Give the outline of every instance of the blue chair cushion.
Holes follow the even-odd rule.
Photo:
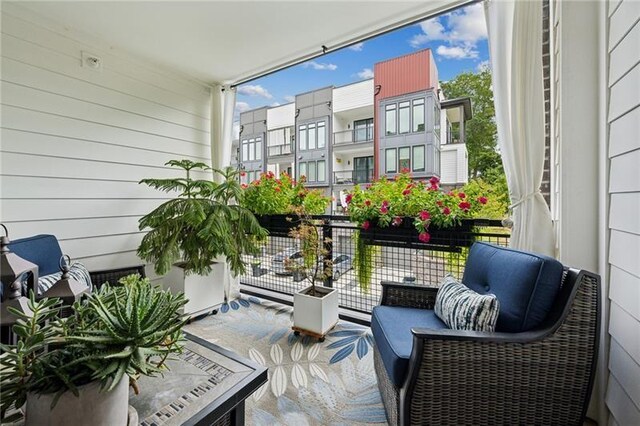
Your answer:
[[[49,275],[60,271],[60,266],[59,264],[62,252],[57,239],[54,235],[43,234],[26,238],[14,240],[9,245],[9,249],[14,253],[22,258],[31,262],[38,266],[38,275],[41,276]]]
[[[510,332],[520,332],[530,330],[542,323],[551,309],[562,283],[563,267],[561,263],[550,257],[479,242],[473,245],[468,256],[462,281],[468,287],[481,294],[494,293],[499,300],[500,310],[495,331]]]
[[[375,306],[372,313],[371,327],[375,342],[389,377],[396,386],[402,386],[407,374],[413,343],[412,328],[442,329],[448,328],[435,314],[433,310],[390,306]]]

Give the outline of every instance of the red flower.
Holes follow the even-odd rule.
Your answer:
[[[436,201],[436,205],[439,205],[437,206],[442,207],[443,203],[442,201]]]
[[[382,202],[382,206],[386,206],[387,207],[389,206],[389,202],[385,200]]]
[[[464,199],[466,198],[466,194],[462,192],[461,191],[458,195],[458,196],[460,199]]]
[[[281,192],[281,189],[278,187],[276,187],[275,190],[277,192]]]
[[[241,178],[242,177],[246,176],[246,172],[242,171],[240,173]]]
[[[351,203],[353,196],[352,194],[347,194],[346,199],[346,203],[349,204]]]
[[[370,200],[366,200],[365,203],[365,204],[367,207],[371,205],[371,201]]]
[[[430,234],[427,233],[427,232],[423,232],[419,234],[419,240],[424,243],[428,243],[430,239]]]
[[[365,221],[364,223],[363,221],[362,227],[364,230],[368,230],[370,227],[370,223],[369,221]]]
[[[488,199],[486,197],[482,196],[481,196],[477,199],[482,205],[483,203],[483,205],[487,203]]]
[[[471,204],[468,202],[460,202],[458,206],[459,208],[466,212],[471,208]]]
[[[382,214],[386,214],[388,212],[388,208],[387,206],[383,204],[380,209],[380,211]]]
[[[420,220],[425,221],[430,219],[430,215],[429,212],[422,210],[419,215]]]
[[[409,189],[405,189],[402,193],[403,196],[408,196],[411,192],[411,190]]]
[[[428,187],[428,190],[435,191],[436,191],[440,188],[436,185],[432,185]]]
[[[401,217],[397,216],[393,219],[392,225],[397,226],[398,226],[402,223],[403,219]]]
[[[370,189],[372,185],[371,184],[367,184],[365,187],[366,189]]]
[[[248,185],[243,183],[242,185],[241,183],[241,187],[244,189],[245,189],[249,186]]]
[[[442,211],[442,212],[444,215],[448,215],[452,212],[451,211],[448,207],[445,207]]]
[[[438,177],[434,176],[432,177],[431,177],[429,181],[432,186],[436,186],[438,185],[440,181]]]
[[[401,175],[402,174],[408,174],[410,173],[410,169],[406,167],[405,167],[400,170]]]

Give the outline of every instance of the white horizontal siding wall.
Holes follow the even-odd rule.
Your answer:
[[[352,109],[370,106],[372,106],[374,101],[373,78],[356,83],[336,88],[333,91],[333,96],[332,111],[335,113]]]
[[[141,264],[135,253],[143,234],[138,229],[138,219],[167,199],[167,195],[138,184],[138,180],[149,177],[174,177],[180,174],[163,165],[170,159],[183,158],[209,163],[209,90],[205,85],[150,64],[128,58],[86,35],[74,33],[12,4],[3,3],[2,8],[1,84],[2,99],[0,161],[0,219],[9,229],[12,239],[43,233],[56,234],[64,252],[93,270]],[[103,62],[103,70],[98,72],[81,66],[82,50],[100,56]],[[150,267],[146,273],[154,275]]]
[[[267,109],[267,130],[282,128],[296,125],[295,124],[295,103],[291,103],[280,106]]]
[[[606,396],[606,402],[611,415],[611,424],[628,425],[640,425],[640,2],[629,0],[611,0],[608,7],[609,95],[608,122],[609,126],[609,137],[608,152],[610,161],[609,182],[609,227],[610,231],[609,246],[610,281],[609,296],[610,301],[609,332],[611,339],[609,358],[609,378]]]
[[[446,144],[440,146],[441,153],[440,156],[440,179],[443,184],[454,185],[460,185],[468,182],[468,161],[467,157],[466,144]]]

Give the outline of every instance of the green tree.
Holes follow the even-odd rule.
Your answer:
[[[441,84],[446,99],[453,99],[463,97],[470,97],[472,102],[473,118],[465,123],[466,143],[469,156],[469,178],[471,179],[482,176],[489,182],[488,175],[494,178],[503,173],[500,154],[496,151],[497,143],[497,130],[495,122],[495,113],[490,70],[484,69],[476,73],[468,72],[459,74],[455,79]]]

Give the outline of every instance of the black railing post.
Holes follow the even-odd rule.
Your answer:
[[[324,251],[323,266],[328,273],[325,277],[324,282],[324,287],[333,287],[333,266],[332,262],[333,258],[333,243],[332,236],[333,230],[330,223],[329,219],[323,219],[322,231]]]

